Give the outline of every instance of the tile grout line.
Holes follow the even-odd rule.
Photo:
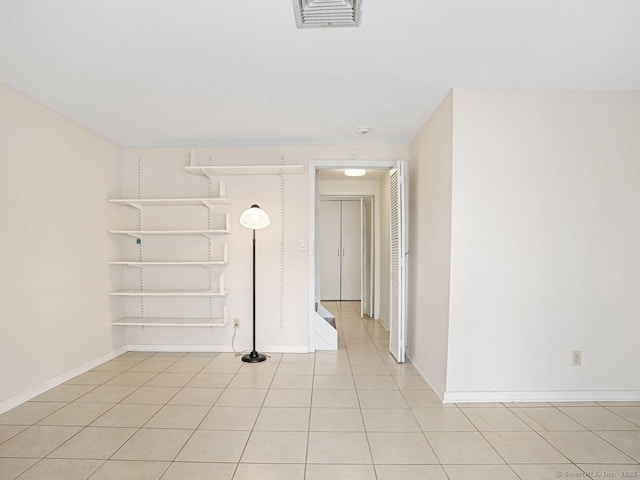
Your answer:
[[[52,449],[47,454],[40,458],[32,465],[19,475],[22,476],[44,460],[49,458],[50,455],[84,431],[94,422],[99,418],[115,407],[119,403],[114,403],[111,408],[108,409],[93,420],[87,425],[57,425],[63,427],[80,427],[76,433],[60,444]],[[127,371],[127,369],[118,372],[118,374],[101,384],[70,402],[63,402],[67,404],[44,417],[37,422],[27,427],[23,432],[34,426],[48,426],[46,425],[39,425],[39,423],[77,401],[84,396],[102,386],[120,374]],[[107,459],[88,459],[102,462],[90,476],[93,476],[98,469],[107,462]],[[129,367],[131,368],[144,360],[142,360]],[[118,358],[117,357],[104,363],[108,363]],[[57,426],[55,425],[48,425],[51,426]]]
[[[461,409],[463,408],[458,407],[461,412],[474,427],[476,428],[477,432],[491,448],[503,461],[506,466],[516,475],[519,479],[520,477],[510,464],[506,460],[503,456],[492,443],[488,440],[484,434],[466,413]]]
[[[349,360],[356,396],[358,403],[358,408],[360,412],[360,416],[362,421],[364,433],[367,443],[369,454],[371,459],[371,463],[374,473],[375,479],[378,480],[378,472],[374,458],[368,431],[365,423],[364,414],[362,410],[362,405],[359,390],[355,381],[355,375],[353,372],[353,366],[351,363],[351,358],[348,350],[348,346],[349,345],[345,345],[345,350],[347,353],[347,357]],[[371,339],[370,332],[365,328],[370,339]]]
[[[240,366],[232,376],[231,378],[220,394],[212,404],[196,427],[193,430],[181,447],[180,447],[167,469],[173,464],[193,437],[206,418],[211,412],[216,405],[222,395],[228,390],[230,385],[238,374],[239,371],[242,366]],[[217,359],[220,355],[219,353],[209,361],[198,373],[202,373],[203,370]],[[239,458],[235,468],[232,476],[235,475],[242,453]],[[194,375],[190,381],[192,381],[198,375]],[[246,438],[248,443],[250,435]],[[189,382],[188,383],[181,388],[185,388]],[[162,476],[167,473],[165,471]],[[224,361],[219,363],[225,363]],[[230,463],[229,461],[224,463]],[[245,447],[246,449],[246,442]]]
[[[167,406],[169,401],[175,397],[180,390],[177,392],[162,404],[160,404],[160,408],[145,422],[141,426],[137,428],[135,432],[112,453],[103,463],[87,480],[90,480],[97,472],[101,468],[109,461],[129,461],[127,460],[114,460],[113,457],[119,451],[136,435],[140,432],[149,421],[157,415],[160,410]],[[126,397],[120,400],[116,405],[120,405],[125,400],[145,386],[151,381],[156,378],[168,368],[169,368],[186,355],[185,353],[183,355],[174,360],[170,365],[152,377],[145,383],[139,386],[136,390]],[[171,465],[173,461],[167,461],[167,465],[158,478],[159,480],[164,476]],[[144,359],[143,361],[154,357],[159,353],[157,352]],[[118,428],[136,428],[134,427],[115,427]],[[127,405],[143,405],[141,404],[124,404]],[[139,461],[147,462],[150,460],[136,460]],[[191,379],[196,376],[194,374]]]

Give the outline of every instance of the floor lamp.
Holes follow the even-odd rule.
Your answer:
[[[246,362],[255,363],[261,362],[266,360],[266,355],[256,352],[256,262],[256,241],[255,230],[265,228],[271,223],[268,214],[257,205],[253,204],[251,207],[243,212],[240,218],[241,225],[245,227],[253,230],[253,254],[252,258],[253,270],[253,300],[252,304],[253,310],[253,348],[251,352],[242,357],[242,361]]]

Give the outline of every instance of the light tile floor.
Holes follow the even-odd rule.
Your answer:
[[[233,354],[128,352],[0,416],[0,479],[127,480],[232,480],[427,480],[504,479],[541,480],[561,478],[640,478],[640,403],[534,404],[442,404],[411,364],[397,364],[388,353],[388,334],[376,321],[359,319],[355,302],[328,302],[327,307],[337,315],[340,351],[311,354],[274,354],[264,364],[245,364]]]

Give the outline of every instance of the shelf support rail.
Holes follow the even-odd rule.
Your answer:
[[[213,237],[208,235],[208,260],[211,262],[213,258]],[[207,204],[208,210],[208,230],[213,230],[213,211],[210,205]],[[208,179],[208,194],[209,198],[213,198],[213,180],[211,177],[207,177]],[[209,287],[212,291],[213,287],[213,269],[210,264],[208,269],[209,283]],[[213,319],[213,310],[214,306],[213,297],[209,297],[209,317]],[[212,157],[213,156],[209,155],[208,162],[211,167],[212,164]],[[221,277],[221,283],[223,280]]]
[[[203,199],[202,204],[208,208],[210,212],[214,206],[214,201],[219,199],[221,200],[227,200],[226,193],[226,187],[223,181],[219,181],[219,192],[218,197],[214,197],[213,186],[213,181],[211,176],[208,176],[209,183],[208,194],[209,199]]]
[[[144,266],[142,262],[144,262],[144,255],[143,240],[141,235],[137,237],[130,235],[137,239],[139,254],[139,261],[141,262],[139,274],[140,289],[144,291]],[[138,157],[138,197],[141,201],[143,197],[143,162],[141,157]],[[138,209],[138,226],[140,231],[144,231],[143,212],[141,203]],[[140,306],[141,318],[145,318],[145,302],[144,295],[140,295]]]
[[[279,176],[280,184],[280,265],[279,279],[280,281],[279,316],[279,321],[280,329],[284,330],[284,315],[285,297],[284,293],[285,275],[285,251],[284,247],[285,243],[285,181],[283,172],[281,168]],[[281,155],[281,165],[284,165],[284,155]]]

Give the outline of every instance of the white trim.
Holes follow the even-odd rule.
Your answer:
[[[194,345],[166,344],[137,344],[128,345],[129,351],[148,352],[199,352],[222,353],[230,353],[234,351],[230,345],[212,345],[208,344]],[[236,346],[236,351],[240,352],[245,350],[249,351],[251,350],[250,346]]]
[[[308,291],[308,352],[315,352],[316,348],[315,339],[315,318],[316,284],[315,280],[316,246],[316,235],[315,231],[316,215],[316,161],[309,161],[308,172],[308,179],[309,183],[308,188],[308,203],[309,207],[308,220],[308,270],[309,274]]]
[[[439,385],[438,383],[434,381],[422,372],[415,364],[412,359],[411,352],[407,351],[405,355],[409,362],[418,372],[431,388],[438,398],[445,403],[443,399],[445,395],[444,386]]]
[[[407,351],[407,357],[443,403],[513,402],[569,402],[640,401],[640,390],[605,390],[547,391],[509,391],[473,392],[446,392],[443,387],[434,382],[426,375],[416,367],[411,358],[411,354]]]
[[[596,401],[600,402],[605,401],[640,401],[640,390],[582,390],[580,391],[531,391],[527,392],[523,391],[467,392],[445,392],[443,403],[449,403],[501,402],[579,402]]]
[[[233,348],[229,345],[211,345],[207,344],[195,345],[166,345],[168,344],[156,345],[145,344],[143,345],[128,345],[129,351],[152,352],[199,352],[222,353],[233,353]],[[304,346],[258,346],[258,351],[262,353],[309,353],[308,348],[305,344]],[[251,346],[236,346],[236,352],[247,352],[251,351]]]
[[[119,356],[128,351],[127,346],[124,346],[88,362],[80,366],[67,371],[27,390],[6,399],[0,403],[0,413],[3,413],[21,404],[34,398],[43,393],[68,381],[75,377],[84,373],[102,364]]]
[[[302,346],[268,346],[262,347],[261,351],[268,353],[310,353],[307,344]]]
[[[308,167],[309,195],[308,199],[309,203],[308,226],[309,230],[308,239],[309,282],[308,287],[309,297],[308,314],[309,332],[308,339],[309,343],[308,352],[315,352],[315,306],[316,296],[315,261],[315,233],[316,214],[315,210],[316,202],[316,173],[318,169],[342,169],[352,167],[361,167],[367,169],[376,169],[387,170],[397,167],[397,161],[393,160],[363,160],[349,159],[347,160],[309,160]]]

